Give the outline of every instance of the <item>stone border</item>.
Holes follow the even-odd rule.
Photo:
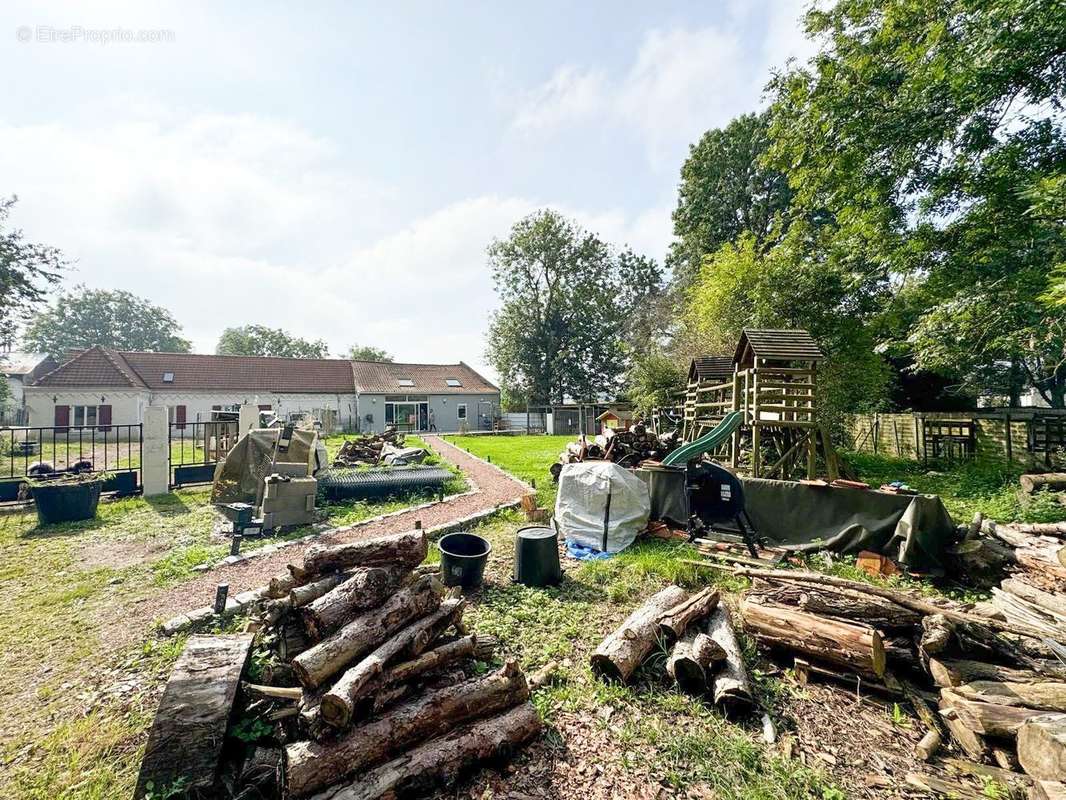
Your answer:
[[[215,615],[213,606],[204,606],[179,615],[161,624],[161,631],[166,637],[205,627],[211,623],[223,620],[248,610],[254,605],[267,597],[269,586],[263,586],[239,594],[227,600],[225,609],[221,615]],[[516,500],[485,509],[455,520],[425,529],[426,536],[433,540],[443,535],[485,522],[502,511],[520,507],[522,501]],[[284,544],[296,543],[314,537],[308,536]],[[404,511],[381,516],[382,518],[408,512]],[[467,496],[478,492],[469,492],[455,497]],[[426,504],[415,508],[422,508],[434,504]]]

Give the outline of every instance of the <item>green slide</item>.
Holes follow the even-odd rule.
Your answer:
[[[679,448],[668,455],[661,463],[665,466],[682,465],[702,454],[713,450],[725,442],[728,438],[742,424],[743,416],[742,411],[733,411],[728,413],[710,433]]]

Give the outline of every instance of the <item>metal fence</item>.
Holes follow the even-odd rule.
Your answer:
[[[80,427],[20,427],[0,429],[0,502],[11,502],[19,499],[19,487],[29,477],[57,472],[111,473],[102,490],[107,493],[132,494],[141,489],[142,428],[140,424]]]
[[[172,488],[189,485],[208,483],[212,481],[217,463],[223,460],[238,440],[239,425],[237,421],[173,422],[169,427],[169,446],[171,470],[170,484]]]

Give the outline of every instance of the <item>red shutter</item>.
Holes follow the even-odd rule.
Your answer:
[[[176,426],[179,430],[183,430],[185,427],[187,416],[187,410],[185,405],[177,405],[175,408],[175,420]]]
[[[272,405],[268,404],[262,404],[258,405],[258,410],[263,411],[271,411],[272,409]]]
[[[54,426],[58,428],[65,428],[69,426],[70,420],[70,405],[56,405],[54,411]]]
[[[108,404],[106,405],[100,405],[98,408],[98,425],[101,430],[105,432],[110,431],[112,422],[112,406]]]

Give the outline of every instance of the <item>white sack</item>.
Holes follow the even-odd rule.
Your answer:
[[[559,478],[559,485],[555,510],[555,522],[564,538],[571,538],[585,546],[610,553],[617,553],[629,546],[638,534],[646,528],[650,513],[650,497],[646,483],[626,468],[608,461],[590,461],[564,465]]]

